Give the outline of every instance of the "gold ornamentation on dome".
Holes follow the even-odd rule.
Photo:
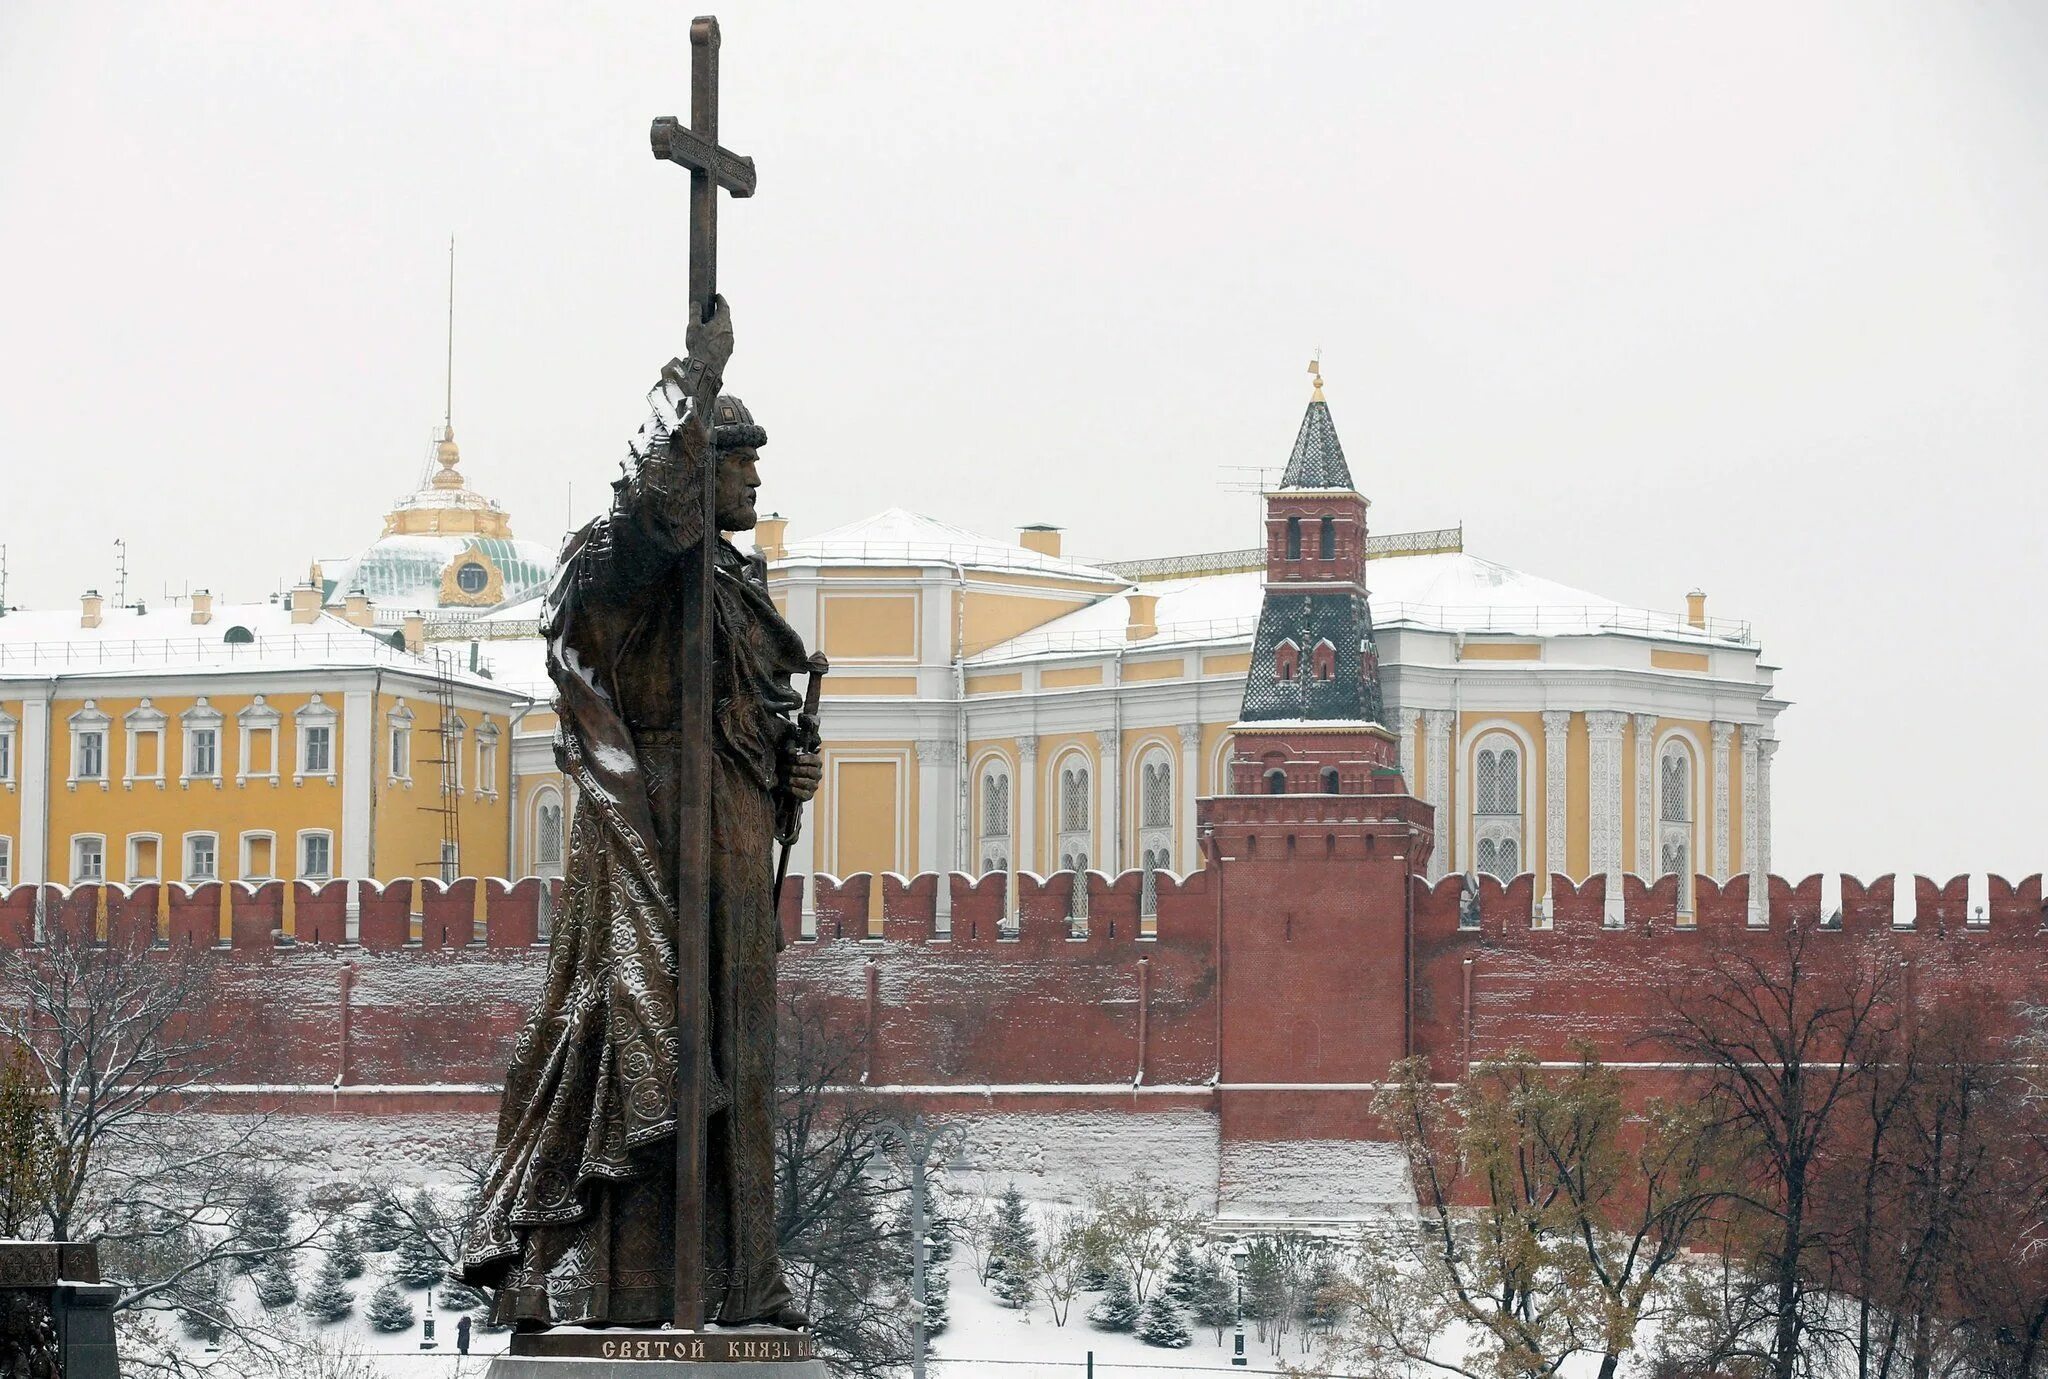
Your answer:
[[[444,607],[491,607],[503,601],[505,594],[504,577],[496,564],[480,551],[472,548],[464,551],[445,567],[442,574],[438,603]]]
[[[458,469],[460,459],[459,450],[451,426],[445,428],[442,437],[436,447],[435,457],[440,469],[433,477],[432,486],[439,489],[459,489],[465,486]]]

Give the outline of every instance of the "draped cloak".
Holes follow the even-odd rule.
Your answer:
[[[712,453],[679,388],[665,382],[608,513],[571,537],[549,595],[544,629],[559,721],[557,760],[578,791],[563,892],[542,995],[515,1043],[503,1097],[494,1162],[463,1240],[462,1276],[498,1290],[493,1317],[504,1324],[649,1324],[673,1319],[674,1101],[679,1046],[673,890],[682,712],[678,656],[685,609],[683,563],[699,538],[686,497]],[[771,900],[778,815],[786,835],[796,808],[777,784],[800,700],[789,679],[806,668],[805,648],[768,599],[763,565],[719,540],[717,555],[707,990],[684,995],[706,1008],[707,1054],[698,1071],[705,1117],[705,1317],[730,1324],[771,1317],[790,1301],[776,1251],[773,1183],[775,958],[781,939]]]

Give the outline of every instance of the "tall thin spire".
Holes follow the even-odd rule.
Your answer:
[[[449,248],[447,326],[447,353],[444,377],[444,430],[452,435],[452,366],[454,310],[455,240],[451,233]]]

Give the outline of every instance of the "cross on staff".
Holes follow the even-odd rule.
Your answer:
[[[716,455],[703,468],[699,502],[702,538],[685,562],[682,595],[686,607],[676,671],[684,750],[680,768],[675,877],[678,1051],[674,1105],[676,1119],[673,1325],[679,1329],[698,1330],[704,1320],[705,1150],[702,1087],[709,1060],[707,1028],[710,834],[708,802],[712,789],[712,682],[716,529]],[[685,128],[673,115],[654,119],[650,136],[654,156],[691,170],[690,301],[697,320],[709,322],[715,307],[717,193],[721,188],[735,197],[751,196],[755,188],[754,164],[718,145],[718,57],[720,38],[716,17],[702,15],[692,21],[691,125]]]

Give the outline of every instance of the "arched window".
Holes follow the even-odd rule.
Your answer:
[[[1335,652],[1333,644],[1325,639],[1318,642],[1312,650],[1311,657],[1312,674],[1314,679],[1321,682],[1326,682],[1335,678]]]
[[[565,817],[561,797],[551,789],[539,793],[536,811],[534,869],[537,874],[548,876],[559,875],[563,864],[565,837]]]
[[[1482,737],[1473,756],[1474,783],[1473,866],[1476,871],[1507,882],[1523,871],[1524,836],[1522,751],[1518,742],[1507,734],[1498,732]]]
[[[1009,871],[1011,843],[1010,777],[1007,766],[998,760],[985,766],[980,779],[981,804],[979,853],[982,874]]]
[[[1334,559],[1336,554],[1335,529],[1334,518],[1327,516],[1320,518],[1319,547],[1319,557],[1324,560]]]
[[[1058,774],[1060,786],[1058,802],[1060,828],[1057,841],[1060,870],[1074,873],[1069,914],[1078,918],[1087,915],[1087,896],[1084,873],[1090,868],[1091,830],[1091,772],[1082,757],[1074,756],[1063,762]]]
[[[1139,847],[1143,878],[1141,886],[1141,913],[1148,916],[1156,912],[1155,870],[1173,867],[1174,819],[1174,780],[1172,759],[1163,748],[1153,747],[1144,754],[1139,767],[1138,789]]]
[[[1286,682],[1295,680],[1298,674],[1299,664],[1299,650],[1291,640],[1282,640],[1275,649],[1274,656],[1276,677],[1281,681]]]
[[[1322,791],[1326,794],[1341,794],[1341,782],[1338,770],[1333,767],[1324,767],[1321,772]]]
[[[1678,876],[1678,906],[1683,911],[1691,908],[1692,764],[1689,748],[1682,739],[1673,738],[1666,742],[1660,754],[1659,765],[1658,853],[1659,875]]]
[[[1292,560],[1301,560],[1301,518],[1291,516],[1287,521],[1287,559]]]
[[[1265,777],[1267,793],[1273,795],[1280,795],[1286,793],[1287,783],[1286,773],[1284,769],[1277,767],[1266,770]]]
[[[223,643],[237,645],[247,645],[255,643],[255,637],[252,631],[244,626],[236,625],[228,628],[223,636]]]

